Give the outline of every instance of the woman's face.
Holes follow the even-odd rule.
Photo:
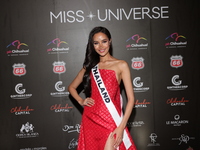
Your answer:
[[[107,55],[109,52],[111,39],[110,41],[109,39],[106,34],[105,34],[101,32],[98,33],[94,34],[93,39],[93,43],[95,51],[101,56],[102,56],[102,57]]]

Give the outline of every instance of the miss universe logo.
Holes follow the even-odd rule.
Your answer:
[[[105,9],[101,9],[93,10],[93,12],[87,9],[87,13],[83,10],[75,10],[77,11],[71,10],[65,11],[59,11],[58,9],[57,13],[50,11],[49,14],[50,18],[50,23],[56,23],[54,22],[65,23],[72,23],[76,22],[77,23],[81,23],[85,21],[87,17],[90,21],[103,21],[101,22],[107,21],[118,20],[116,21],[133,20],[142,20],[147,18],[152,19],[168,19],[169,17],[169,6],[155,6],[151,8],[149,8],[145,6],[146,7],[128,8],[130,9],[121,8],[117,8],[114,10],[109,8]]]

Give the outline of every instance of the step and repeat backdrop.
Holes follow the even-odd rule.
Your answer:
[[[130,67],[135,95],[135,106],[127,124],[138,150],[200,150],[200,135],[199,126],[200,114],[199,109],[200,105],[199,78],[200,65],[199,60],[199,14],[197,1],[175,0],[162,1],[158,0],[128,0],[124,1],[118,0],[101,1],[95,0],[34,0],[30,1],[24,0],[9,0],[1,2],[0,19],[0,67],[0,150],[75,150],[77,146],[83,109],[70,95],[67,88],[82,67],[85,55],[85,51],[89,33],[94,26],[104,26],[111,32],[114,49],[113,56],[126,61]],[[126,106],[126,96],[122,83],[121,91]],[[84,95],[81,85],[78,90],[84,99]]]

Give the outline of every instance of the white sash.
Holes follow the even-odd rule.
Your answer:
[[[99,72],[98,65],[96,65],[96,66],[92,68],[92,74],[96,83],[97,86],[100,94],[103,100],[103,101],[111,115],[116,125],[119,126],[121,122],[123,117],[122,114],[120,117],[112,101],[106,88]],[[131,143],[127,133],[125,129],[123,135],[123,141],[126,148],[127,150],[131,145]]]

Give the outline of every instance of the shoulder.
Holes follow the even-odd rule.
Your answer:
[[[117,63],[116,63],[119,69],[122,70],[129,68],[128,63],[126,61],[122,60],[116,60]]]
[[[115,59],[117,60],[115,60],[113,65],[116,66],[113,68],[115,68],[117,72],[121,73],[126,72],[128,71],[129,73],[129,66],[127,62],[123,60]]]

